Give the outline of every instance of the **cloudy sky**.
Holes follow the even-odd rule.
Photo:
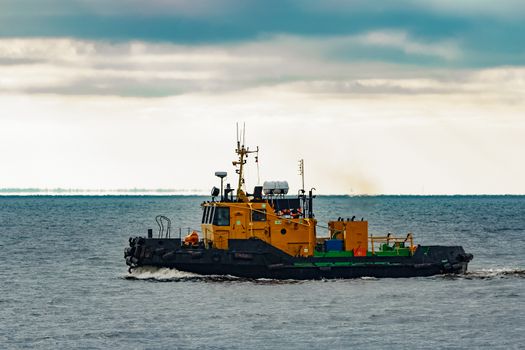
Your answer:
[[[525,194],[525,2],[517,0],[429,0],[425,1],[295,0],[0,0],[0,188],[72,188],[95,189],[140,188],[207,189],[216,184],[213,171],[228,170],[232,182],[236,122],[247,123],[246,143],[260,146],[260,180],[289,180],[294,193],[298,186],[297,160],[305,158],[306,185],[327,194]],[[258,183],[256,167],[249,167],[248,186]]]

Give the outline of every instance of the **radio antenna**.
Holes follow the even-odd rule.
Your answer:
[[[304,159],[300,159],[299,162],[299,175],[301,175],[302,185],[301,189],[302,193],[306,192],[304,190]]]
[[[243,123],[243,135],[242,142],[244,146],[246,144],[245,139],[245,123]]]
[[[249,148],[245,146],[244,142],[245,138],[245,124],[244,124],[240,134],[238,128],[238,122],[237,124],[237,134],[238,138],[237,143],[237,147],[235,151],[238,156],[238,160],[233,162],[234,167],[235,166],[239,168],[236,171],[238,175],[237,196],[237,200],[241,202],[245,202],[249,200],[242,188],[245,182],[244,179],[244,173],[245,169],[244,166],[246,163],[246,159],[250,153],[258,153],[258,146],[256,150],[249,150]],[[255,160],[258,161],[257,155]],[[239,140],[239,136],[243,138]]]

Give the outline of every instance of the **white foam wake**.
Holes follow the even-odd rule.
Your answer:
[[[139,267],[134,269],[125,277],[127,278],[141,280],[148,280],[167,281],[187,279],[200,278],[204,276],[188,272],[181,271],[174,269],[167,268],[145,267]]]
[[[246,282],[260,284],[284,284],[299,283],[302,281],[296,280],[279,280],[264,278],[255,279],[238,277],[230,275],[201,275],[194,273],[186,272],[175,269],[151,267],[138,267],[127,273],[123,278],[133,280],[142,280],[160,282],[177,282],[192,281],[196,282],[200,281],[207,282]]]
[[[465,276],[468,278],[481,278],[479,279],[488,278],[495,278],[516,277],[521,278],[525,277],[525,269],[521,268],[513,267],[500,267],[496,268],[487,268],[476,270],[468,271]]]
[[[201,275],[194,273],[181,271],[176,269],[151,267],[139,267],[132,269],[132,271],[125,275],[123,278],[135,280],[146,280],[162,282],[167,282],[171,281],[175,282],[184,281],[208,281],[212,282],[217,281],[231,281],[240,280],[240,278],[229,275]]]

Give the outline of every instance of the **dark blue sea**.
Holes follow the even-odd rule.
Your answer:
[[[382,279],[364,278],[355,280],[307,281],[244,280],[231,277],[201,276],[164,269],[143,269],[129,275],[122,255],[129,236],[145,235],[147,228],[156,229],[154,217],[161,213],[172,219],[174,228],[199,227],[201,211],[199,205],[206,197],[104,196],[80,197],[64,196],[0,197],[0,348],[5,349],[375,349],[383,348],[446,349],[523,349],[525,345],[525,196],[380,197],[318,197],[315,204],[316,216],[321,223],[342,216],[369,219],[371,233],[377,234],[413,232],[417,243],[430,244],[461,245],[474,256],[467,275],[401,279]]]

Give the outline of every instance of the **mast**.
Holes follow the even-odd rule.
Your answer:
[[[300,159],[299,162],[299,174],[301,177],[302,183],[301,192],[304,193],[304,159]]]
[[[302,202],[302,209],[303,211],[302,216],[305,217],[305,213],[304,211],[306,208],[306,203],[307,205],[305,192],[304,185],[304,159],[300,159],[299,162],[299,174],[301,177],[302,182],[302,186],[300,190],[299,191],[299,197],[301,198]]]
[[[237,147],[235,151],[239,158],[239,161],[233,161],[232,164],[240,167],[236,171],[238,175],[237,198],[238,201],[246,202],[248,199],[246,195],[242,189],[242,185],[245,183],[244,176],[244,164],[246,164],[246,159],[250,153],[258,153],[259,147],[254,151],[250,151],[248,147],[245,147],[244,143],[245,139],[245,125],[243,125],[242,136],[242,143],[239,134],[238,122],[237,124]]]

